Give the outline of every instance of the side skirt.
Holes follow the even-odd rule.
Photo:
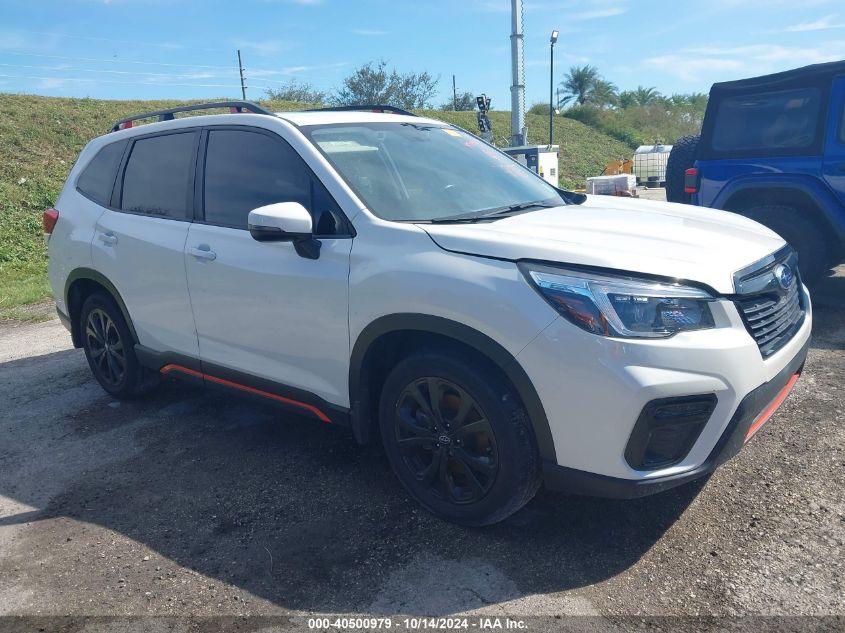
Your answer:
[[[349,409],[330,403],[314,394],[263,378],[218,365],[202,362],[198,359],[180,354],[156,352],[137,343],[134,348],[140,363],[147,368],[160,372],[163,376],[181,379],[208,387],[219,387],[274,403],[293,413],[302,414],[326,423],[349,426],[350,414]]]

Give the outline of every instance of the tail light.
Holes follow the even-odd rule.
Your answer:
[[[694,194],[698,192],[699,188],[699,170],[696,168],[690,168],[685,170],[684,189],[685,193],[690,194]]]
[[[121,123],[118,125],[118,129],[121,130],[129,129],[133,127],[133,122],[130,120]]]
[[[54,208],[47,208],[43,213],[42,219],[43,231],[46,237],[49,237],[52,233],[59,218],[59,212]]]

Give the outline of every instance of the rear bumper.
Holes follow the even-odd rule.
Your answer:
[[[706,460],[695,468],[678,474],[655,478],[634,480],[612,477],[562,466],[545,460],[543,470],[546,488],[577,494],[614,498],[637,498],[665,491],[709,474],[717,467],[738,454],[744,445],[768,419],[785,399],[803,369],[809,347],[809,339],[790,362],[773,378],[747,394],[740,402],[723,433]]]

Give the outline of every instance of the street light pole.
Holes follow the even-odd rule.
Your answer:
[[[553,29],[550,39],[550,86],[549,109],[549,147],[551,147],[553,143],[553,137],[554,93],[554,46],[558,38],[558,31]]]

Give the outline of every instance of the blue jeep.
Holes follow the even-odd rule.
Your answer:
[[[798,251],[800,272],[808,286],[818,280],[832,267],[845,260],[845,61],[809,66],[767,76],[713,84],[700,136],[683,137],[675,143],[667,164],[666,188],[668,200],[728,210],[753,218],[777,232]]]

